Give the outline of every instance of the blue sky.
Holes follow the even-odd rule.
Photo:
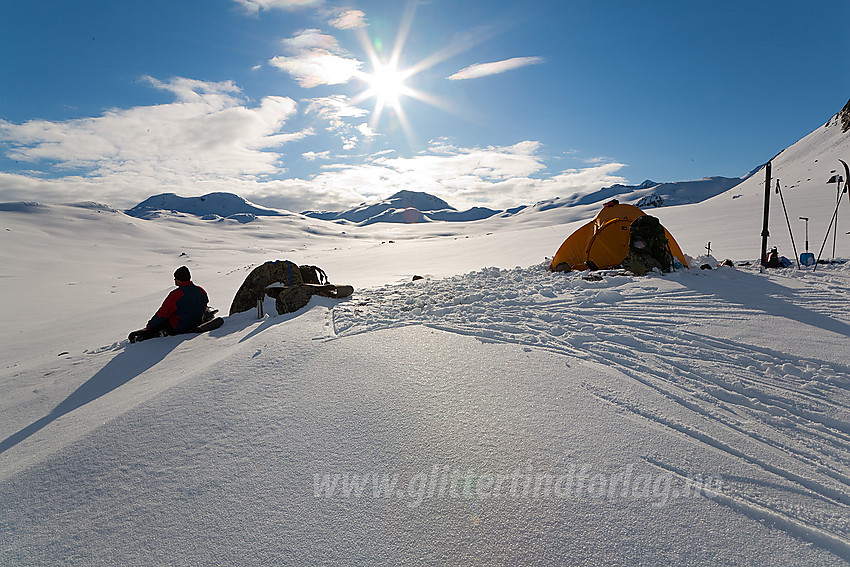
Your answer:
[[[850,97],[847,32],[850,21],[850,2],[769,0],[689,1],[574,0],[527,2],[496,0],[365,1],[301,0],[88,1],[84,3],[50,0],[36,3],[5,2],[0,15],[0,200],[59,202],[90,200],[128,207],[155,193],[172,192],[187,196],[227,190],[262,204],[295,210],[342,208],[407,189],[431,192],[459,207],[482,205],[500,208],[593,190],[616,182],[692,180],[711,175],[740,176],[826,122]]]

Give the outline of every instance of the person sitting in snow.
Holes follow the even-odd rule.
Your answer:
[[[765,266],[768,268],[776,268],[780,267],[780,259],[777,248],[774,245],[767,255],[765,259]]]
[[[208,297],[204,289],[192,283],[189,268],[182,266],[174,272],[174,281],[178,287],[170,292],[159,309],[142,330],[132,332],[128,338],[133,343],[158,336],[164,336],[189,332],[200,324],[207,309]]]

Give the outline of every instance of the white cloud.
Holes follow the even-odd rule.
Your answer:
[[[180,102],[196,102],[204,99],[210,102],[215,100],[221,103],[227,103],[232,100],[232,96],[240,93],[241,89],[231,81],[213,82],[208,82],[182,77],[175,77],[166,83],[150,76],[145,76],[144,80],[158,89],[170,92],[175,95]]]
[[[361,28],[366,26],[366,20],[365,13],[359,10],[353,9],[339,10],[336,16],[329,21],[329,24],[340,29],[354,29]]]
[[[314,99],[306,99],[301,102],[307,103],[307,112],[316,114],[334,123],[335,127],[339,125],[338,122],[345,118],[355,118],[367,115],[368,111],[350,103],[350,99],[343,95],[333,95],[326,97],[322,97]]]
[[[270,60],[270,64],[289,74],[304,88],[311,88],[323,85],[332,85],[346,83],[356,74],[362,65],[359,60],[347,57],[341,52],[336,38],[315,29],[309,29],[298,33],[294,36],[283,41],[284,47],[293,55],[287,56],[276,56]]]
[[[328,51],[338,52],[340,48],[337,39],[333,36],[324,33],[320,30],[316,29],[307,29],[301,31],[292,37],[283,40],[282,43],[287,50],[296,54],[311,49],[322,49]]]
[[[320,152],[308,151],[310,152],[305,152],[301,154],[304,159],[308,161],[314,161],[319,159],[326,160],[330,159],[330,151],[326,151]]]
[[[254,106],[247,106],[238,88],[228,82],[212,84],[180,78],[165,82],[149,79],[153,86],[174,93],[177,103],[111,110],[97,117],[57,122],[31,120],[20,125],[0,120],[0,143],[10,158],[29,163],[42,174],[0,174],[0,200],[37,200],[42,202],[97,201],[113,206],[131,206],[151,195],[169,191],[186,196],[226,190],[257,202],[296,211],[311,209],[339,210],[404,189],[423,191],[439,196],[459,208],[480,205],[503,208],[576,193],[585,193],[626,180],[616,174],[624,165],[610,162],[548,174],[540,142],[529,140],[506,146],[460,147],[444,139],[433,141],[427,151],[411,157],[396,157],[393,149],[384,149],[358,161],[330,162],[331,152],[324,148],[300,152],[300,159],[323,163],[315,175],[302,179],[276,179],[282,171],[276,147],[314,135],[313,130],[283,131],[284,124],[296,114],[297,104],[289,98],[267,97]],[[352,148],[371,132],[357,119],[367,112],[350,104],[346,97],[328,97],[305,101],[307,110],[333,123],[344,147]]]
[[[438,150],[442,155],[423,155],[410,158],[380,158],[376,161],[399,172],[425,176],[440,181],[449,181],[462,177],[471,175],[484,181],[497,181],[517,177],[525,177],[537,173],[546,167],[535,153],[539,146],[539,142],[523,142],[512,146],[465,149],[441,145]]]
[[[356,127],[357,129],[364,138],[374,138],[377,134],[369,125],[368,123],[363,123]]]
[[[144,199],[149,188],[208,181],[212,182],[243,177],[247,178],[280,173],[279,154],[269,149],[312,135],[312,131],[282,132],[282,126],[297,112],[297,104],[292,99],[275,96],[266,97],[255,107],[245,106],[238,88],[232,82],[210,83],[181,78],[164,82],[148,78],[151,85],[176,95],[177,103],[110,110],[96,117],[57,122],[34,120],[19,124],[0,120],[0,140],[8,149],[8,158],[29,163],[48,172],[64,172],[67,176],[63,179],[75,188],[89,183],[94,190],[106,183],[116,187],[125,187]]]
[[[479,64],[475,64],[467,67],[448,77],[449,80],[462,80],[482,77],[502,73],[530,65],[543,63],[544,59],[541,57],[518,57],[501,61]]]
[[[349,151],[355,149],[360,139],[355,135],[351,136],[342,136],[343,146],[343,150]]]
[[[372,198],[383,198],[403,189],[428,192],[443,198],[459,209],[482,204],[493,208],[504,208],[577,193],[585,193],[626,180],[615,173],[625,165],[617,163],[607,163],[581,169],[566,170],[551,176],[540,175],[546,168],[540,155],[541,144],[535,141],[527,141],[504,147],[470,148],[454,147],[442,141],[433,146],[433,150],[414,157],[386,158],[383,151],[364,164],[330,164],[322,167],[323,171],[309,180],[301,180],[299,186],[304,191],[311,187],[316,202],[307,208],[341,209]],[[349,203],[336,201],[344,195],[334,190],[340,187],[355,189],[355,195]],[[269,203],[284,203],[287,197],[282,196],[275,199],[271,198]]]
[[[345,58],[320,49],[313,49],[292,57],[277,56],[270,60],[270,64],[290,74],[303,88],[311,88],[323,85],[329,85],[342,84],[348,82],[359,68],[362,63],[354,59]]]
[[[370,137],[375,134],[367,135],[361,126],[354,127],[349,120],[367,115],[368,111],[350,103],[350,99],[343,95],[335,95],[331,96],[304,100],[307,114],[315,114],[328,123],[326,130],[335,133],[343,140],[345,149],[352,149],[356,144],[358,138],[353,134],[357,132],[366,137]]]
[[[245,7],[248,12],[252,13],[256,13],[263,9],[267,10],[274,9],[282,9],[289,10],[317,6],[322,4],[323,0],[234,0],[238,3]]]

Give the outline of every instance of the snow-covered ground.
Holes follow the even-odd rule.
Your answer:
[[[512,217],[460,223],[348,226],[297,216],[261,217],[249,222],[204,220],[186,214],[141,220],[99,205],[4,204],[0,206],[0,294],[4,321],[0,354],[0,565],[572,565],[843,565],[850,559],[850,264],[761,272],[753,265],[587,281],[584,273],[549,274],[545,263],[567,236],[596,213],[599,204],[524,211]],[[208,335],[163,338],[129,346],[124,337],[148,319],[170,288],[172,270],[185,263],[222,313],[253,266],[276,258],[321,265],[335,283],[353,283],[357,292],[347,300],[316,298],[301,312],[283,316],[234,315]],[[653,209],[697,266],[727,259],[755,261],[759,253],[764,176],[759,172],[734,189],[699,204]],[[801,216],[809,216],[811,248],[817,252],[835,207],[835,185],[824,184],[849,145],[837,126],[820,130],[774,160],[774,173],[780,178],[799,252],[803,252]],[[770,243],[793,258],[781,205],[773,194]],[[836,256],[850,257],[848,203],[839,216]]]

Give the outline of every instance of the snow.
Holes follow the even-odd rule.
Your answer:
[[[641,278],[612,274],[591,282],[584,273],[551,274],[545,266],[564,238],[598,212],[598,204],[528,208],[513,216],[454,223],[343,225],[298,215],[260,216],[247,223],[206,220],[186,213],[141,220],[96,203],[70,205],[0,204],[0,293],[4,318],[0,358],[0,565],[325,564],[845,565],[850,559],[850,263],[761,272],[756,265],[717,266],[725,258],[754,261],[759,254],[764,175],[758,171],[735,188],[699,203],[653,209],[692,260],[693,269]],[[260,262],[277,259],[320,265],[334,282],[355,285],[355,295],[342,301],[316,297],[302,311],[278,317],[269,303],[261,320],[252,312],[227,317],[224,326],[205,335],[171,337],[130,345],[123,337],[147,320],[168,292],[174,268],[185,264],[224,314],[246,274]],[[799,246],[802,216],[809,216],[811,248],[817,253],[835,206],[835,186],[824,183],[850,144],[835,125],[821,128],[773,160]],[[793,258],[782,206],[773,194],[769,242]],[[848,257],[847,214],[840,209],[836,255]]]

